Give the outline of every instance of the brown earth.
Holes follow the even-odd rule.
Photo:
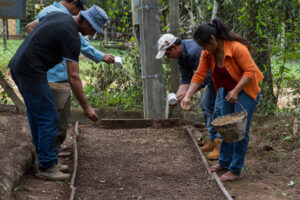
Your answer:
[[[163,199],[167,200],[180,199],[190,199],[217,200],[226,199],[221,190],[213,179],[211,179],[191,139],[183,128],[179,127],[164,129],[153,128],[137,129],[121,129],[111,130],[93,127],[94,126],[86,126],[81,128],[80,133],[82,134],[79,146],[79,161],[80,165],[77,178],[75,184],[78,189],[76,191],[76,199],[85,199],[94,200],[101,199],[105,200],[114,199]]]
[[[287,199],[296,200],[300,200],[300,129],[293,135],[294,118],[284,116],[280,117],[270,116],[255,116],[252,125],[248,152],[246,156],[244,169],[242,173],[243,178],[237,181],[223,183],[228,192],[236,199],[247,200],[283,200]],[[210,165],[217,164],[217,161],[209,161]],[[292,139],[287,139],[289,135]]]
[[[204,187],[208,191],[213,188],[218,188],[211,184],[206,185],[207,180],[201,178],[205,170],[200,162],[194,162],[198,158],[191,142],[187,136],[181,132],[181,128],[157,129],[107,130],[95,127],[81,126],[82,137],[79,143],[79,149],[80,155],[78,176],[75,184],[77,188],[75,199],[87,200],[94,199],[111,199],[115,197],[121,199],[159,199],[158,196],[163,196],[167,199],[193,199],[191,194],[198,194],[194,199],[205,199],[209,192],[205,193],[200,193]],[[251,130],[249,148],[245,163],[245,168],[242,172],[243,179],[233,182],[223,183],[234,199],[245,200],[282,200],[287,199],[300,200],[300,137],[299,128],[293,135],[294,123],[294,118],[283,116],[279,117],[269,116],[255,116]],[[33,177],[32,171],[23,178],[20,185],[15,188],[14,195],[17,199],[34,199],[47,200],[60,199],[64,200],[69,198],[70,191],[69,186],[70,181],[64,182],[53,182],[38,180]],[[21,134],[22,126],[17,122],[26,120],[26,117],[8,112],[0,112],[0,144],[1,156],[5,158],[5,153],[28,137]],[[72,165],[72,158],[68,160],[60,160]],[[147,157],[143,156],[142,151],[147,152]],[[175,154],[166,154],[174,150]],[[209,162],[210,166],[217,161]],[[219,194],[217,190],[212,194]],[[0,163],[0,167],[6,164]],[[179,163],[185,163],[181,167]],[[143,169],[139,166],[143,164]],[[143,170],[148,169],[148,173]],[[180,172],[177,176],[175,172]],[[99,157],[100,159],[94,162]]]

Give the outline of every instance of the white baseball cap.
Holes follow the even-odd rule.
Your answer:
[[[176,41],[177,37],[173,36],[175,35],[169,34],[165,34],[163,35],[162,35],[158,41],[158,52],[156,56],[156,59],[161,59],[165,54],[166,49],[170,47]]]

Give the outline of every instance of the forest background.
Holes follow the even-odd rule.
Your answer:
[[[221,0],[214,1],[210,0],[179,0],[178,36],[183,39],[192,38],[193,32],[198,25],[204,22],[210,21],[217,9],[217,17],[223,20],[230,29],[240,34],[250,42],[255,51],[252,55],[256,63],[265,76],[261,85],[262,95],[258,111],[263,114],[269,114],[300,115],[300,53],[299,49],[300,43],[300,18],[299,14],[300,6],[299,0]],[[81,76],[84,82],[84,90],[92,107],[143,110],[143,99],[141,73],[141,67],[138,46],[138,28],[132,23],[132,9],[130,0],[89,0],[90,6],[95,4],[103,8],[109,16],[110,20],[106,28],[106,35],[87,38],[92,45],[103,52],[123,56],[123,68],[119,69],[104,63],[95,63],[81,55],[80,64]],[[27,34],[24,29],[25,25],[34,19],[42,8],[53,3],[53,0],[26,0],[26,17],[19,20],[20,32],[19,37],[8,37],[7,43],[5,47],[1,35],[0,46],[0,64],[2,73],[7,73],[7,64]],[[169,8],[171,0],[159,0],[159,6],[161,34],[170,32],[170,12]],[[164,59],[163,64],[165,90],[172,91],[172,80],[178,80],[171,77],[170,61]],[[0,99],[2,103],[11,103],[6,93],[2,91]],[[196,112],[199,108],[199,97],[193,100],[196,106],[192,107]],[[79,106],[73,98],[72,105]]]

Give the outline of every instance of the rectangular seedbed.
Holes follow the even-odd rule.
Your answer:
[[[76,190],[75,199],[130,199],[183,199],[220,200],[227,199],[215,180],[212,179],[200,157],[196,147],[189,135],[182,127],[178,126],[171,128],[155,128],[151,127],[136,129],[107,129],[89,125],[84,126],[79,126],[80,138],[78,142],[78,169],[75,184]]]

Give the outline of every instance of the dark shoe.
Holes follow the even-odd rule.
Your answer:
[[[60,169],[59,165],[54,165],[51,167],[46,169],[38,168],[37,173],[35,175],[37,178],[45,180],[58,181],[62,181],[66,180],[70,178],[70,174],[67,174],[60,171]]]

